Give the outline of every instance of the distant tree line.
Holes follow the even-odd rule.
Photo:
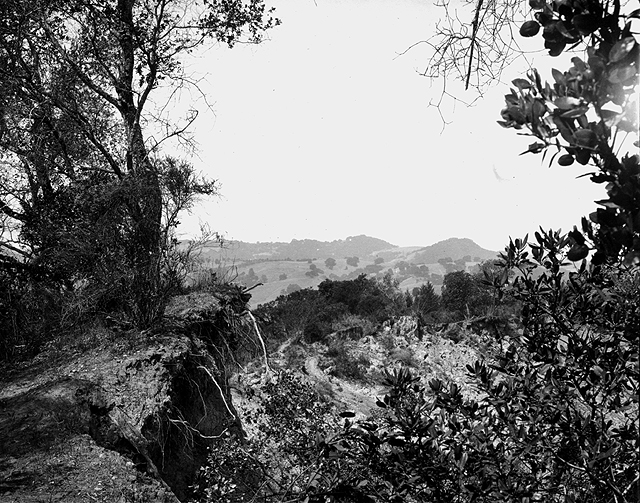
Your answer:
[[[437,294],[432,283],[427,283],[410,291],[401,291],[398,280],[388,273],[379,279],[360,274],[356,279],[340,280],[325,279],[314,289],[309,288],[288,291],[273,301],[263,305],[256,311],[266,322],[267,331],[277,338],[286,336],[301,335],[308,341],[320,340],[330,333],[338,321],[348,315],[365,320],[376,326],[392,318],[405,315],[415,316],[423,323],[445,323],[492,314],[499,303],[487,281],[496,267],[490,262],[485,262],[476,274],[458,271],[445,275],[441,295]]]

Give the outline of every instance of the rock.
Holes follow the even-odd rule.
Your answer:
[[[416,338],[416,339],[420,337],[418,320],[411,316],[402,316],[395,320],[391,328],[391,333],[396,336],[400,337],[409,338]]]

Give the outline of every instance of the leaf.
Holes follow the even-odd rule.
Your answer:
[[[581,100],[577,98],[569,96],[562,96],[555,99],[553,103],[557,107],[562,110],[567,110],[572,109],[581,105]]]
[[[546,27],[547,25],[553,21],[553,19],[552,15],[547,12],[543,11],[539,12],[536,12],[534,15],[535,18],[541,25]]]
[[[591,153],[588,149],[580,148],[575,150],[577,151],[576,152],[575,157],[576,161],[582,165],[586,165],[589,161],[591,157]]]
[[[584,129],[582,128],[577,130],[573,134],[573,136],[577,145],[585,147],[594,147],[597,143],[598,139],[595,133],[589,129]]]
[[[569,166],[573,164],[575,159],[574,158],[571,154],[563,154],[558,160],[558,164],[561,166]]]
[[[521,78],[517,78],[512,81],[512,84],[518,88],[519,90],[528,89],[532,88],[532,87],[531,83],[527,80]]]
[[[587,35],[592,33],[596,31],[599,27],[600,19],[596,16],[592,14],[578,14],[572,18],[572,23],[575,28],[583,35]]]
[[[468,455],[466,452],[462,454],[458,462],[458,465],[461,471],[464,468],[468,460]]]
[[[608,77],[608,81],[614,84],[621,84],[632,78],[636,75],[636,70],[635,66],[629,65],[624,65],[626,66],[616,67],[610,72]]]
[[[587,70],[587,66],[584,61],[580,58],[576,56],[571,58],[571,61],[576,69],[580,72],[584,72]]]
[[[542,99],[535,99],[532,104],[532,114],[534,115],[535,119],[540,119],[547,112],[547,108],[544,100]]]
[[[635,37],[629,36],[617,42],[611,49],[609,53],[609,58],[610,62],[614,63],[619,61],[623,59],[632,51],[636,44]]]
[[[553,70],[552,68],[552,75],[555,81],[559,84],[566,85],[566,79],[563,72],[560,71],[554,68]]]
[[[539,153],[544,150],[547,146],[543,143],[537,142],[530,144],[528,150],[525,151],[518,155],[523,155],[527,153]]]
[[[575,228],[571,231],[569,233],[570,238],[574,240],[576,244],[580,245],[584,245],[585,243],[585,239],[582,233],[579,231],[574,227]]]
[[[540,25],[537,21],[533,20],[529,20],[524,23],[523,24],[520,29],[520,35],[524,37],[532,37],[538,34],[540,30]]]
[[[587,112],[589,108],[587,105],[583,105],[573,109],[563,112],[560,116],[564,118],[576,119],[577,118],[584,116]]]
[[[573,143],[573,136],[570,129],[566,125],[564,120],[558,116],[554,116],[552,120],[560,132],[561,135],[566,142]]]
[[[545,42],[545,46],[549,51],[549,55],[553,57],[559,56],[563,51],[567,45],[565,41],[553,41],[547,40]]]
[[[564,38],[572,42],[576,40],[576,38],[575,33],[570,33],[565,23],[566,22],[559,20],[561,21],[557,21],[555,25],[558,32],[561,33]],[[573,28],[572,25],[571,28]]]
[[[626,120],[621,120],[617,125],[618,129],[630,133],[636,133],[637,131],[637,125],[630,121]]]
[[[630,250],[625,256],[623,261],[624,265],[628,267],[633,266],[638,266],[640,263],[640,251],[636,250]]]
[[[573,262],[581,260],[587,257],[589,252],[589,248],[585,245],[580,245],[576,243],[572,246],[567,255],[567,259]]]

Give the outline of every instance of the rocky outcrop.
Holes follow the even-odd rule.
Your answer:
[[[400,316],[400,317],[385,322],[383,326],[383,333],[390,334],[397,337],[420,339],[422,336],[419,320],[415,317],[411,316]]]
[[[103,333],[111,339],[90,350],[62,352],[58,350],[45,352],[27,366],[12,369],[0,381],[0,500],[7,502],[53,501],[173,502],[186,499],[198,468],[205,462],[208,448],[214,439],[226,431],[240,432],[240,425],[230,399],[222,362],[216,360],[203,340],[189,335],[193,327],[184,325],[175,330],[165,329],[156,335],[135,333]],[[196,326],[200,332],[214,329],[201,323]]]

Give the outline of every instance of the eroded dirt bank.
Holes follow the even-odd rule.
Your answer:
[[[90,350],[51,351],[43,353],[27,365],[4,369],[0,374],[0,499],[4,502],[79,502],[94,501],[117,502],[173,502],[186,499],[197,468],[203,463],[212,440],[226,430],[239,431],[240,426],[229,396],[223,371],[200,339],[188,336],[193,327],[202,330],[202,323],[177,331],[165,330],[157,335],[134,333],[120,334]]]

